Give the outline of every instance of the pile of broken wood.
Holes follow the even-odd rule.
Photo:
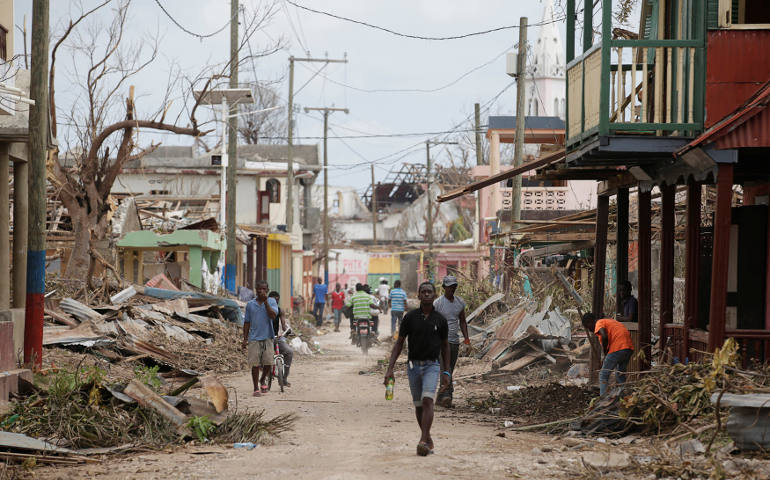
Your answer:
[[[562,367],[565,371],[570,365],[588,354],[591,345],[573,335],[570,320],[560,312],[558,308],[551,308],[551,298],[547,297],[540,309],[537,301],[527,299],[495,316],[487,315],[484,323],[478,322],[479,312],[475,312],[468,317],[469,334],[476,360],[459,367],[455,374],[456,379],[479,377],[488,378],[516,374],[526,367],[545,362]],[[479,308],[486,309],[487,303]]]
[[[44,325],[43,346],[49,348],[62,348],[95,355],[114,363],[140,361],[149,366],[159,365],[163,372],[172,370],[179,374],[193,375],[199,373],[191,369],[220,372],[227,372],[242,369],[244,357],[237,347],[240,341],[238,324],[242,318],[242,301],[194,292],[186,292],[148,287],[132,286],[113,296],[110,304],[89,306],[70,298],[46,300],[45,318],[49,321]]]

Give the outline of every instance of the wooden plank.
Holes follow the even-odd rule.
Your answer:
[[[638,48],[632,48],[631,53],[631,90],[632,88],[631,98],[632,100],[630,104],[631,106],[630,116],[631,115],[630,121],[638,121],[639,116],[638,118],[635,114],[636,100],[637,96],[636,93],[637,89],[636,80],[636,56],[638,52]]]
[[[523,368],[531,364],[540,359],[545,357],[546,354],[543,352],[533,352],[522,357],[500,368],[499,371],[502,371],[510,373],[514,373]]]
[[[144,384],[134,378],[124,389],[124,393],[134,399],[142,406],[153,409],[179,427],[184,427],[188,420],[186,415],[181,412]]]
[[[688,85],[688,111],[687,122],[694,122],[694,104],[695,92],[694,88],[695,68],[695,56],[696,48],[689,48],[689,59],[690,57],[689,65],[688,78],[689,76]]]
[[[663,91],[664,79],[663,48],[655,48],[655,55],[654,86],[654,101],[653,122],[658,124],[664,121],[662,114],[663,110]]]

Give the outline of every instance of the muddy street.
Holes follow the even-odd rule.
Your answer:
[[[105,459],[103,463],[73,468],[45,468],[37,471],[39,478],[96,478],[113,479],[188,478],[264,478],[325,479],[438,477],[455,478],[473,478],[482,474],[487,478],[568,478],[574,452],[559,453],[560,443],[547,435],[508,432],[505,437],[498,436],[497,423],[483,422],[479,417],[438,408],[432,431],[436,446],[434,454],[427,457],[416,457],[415,450],[419,437],[403,366],[398,366],[394,401],[385,401],[381,374],[368,373],[386,353],[383,347],[373,348],[367,358],[350,343],[344,331],[318,337],[323,354],[310,357],[297,357],[291,373],[291,386],[282,394],[275,390],[260,398],[252,398],[250,379],[246,371],[223,379],[231,390],[230,409],[266,409],[269,416],[292,412],[298,416],[294,429],[266,446],[262,445],[250,451],[224,446],[202,445],[182,447],[170,451]]]

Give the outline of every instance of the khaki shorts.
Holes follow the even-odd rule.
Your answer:
[[[273,360],[275,352],[272,338],[267,340],[250,341],[248,344],[248,361],[249,367],[262,366],[268,366],[273,365],[274,361]]]

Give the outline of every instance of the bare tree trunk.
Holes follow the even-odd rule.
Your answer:
[[[69,259],[66,266],[64,277],[68,279],[85,281],[91,260],[89,253],[91,246],[91,225],[93,225],[89,219],[85,209],[81,208],[72,209],[68,208],[75,237],[75,239]]]

